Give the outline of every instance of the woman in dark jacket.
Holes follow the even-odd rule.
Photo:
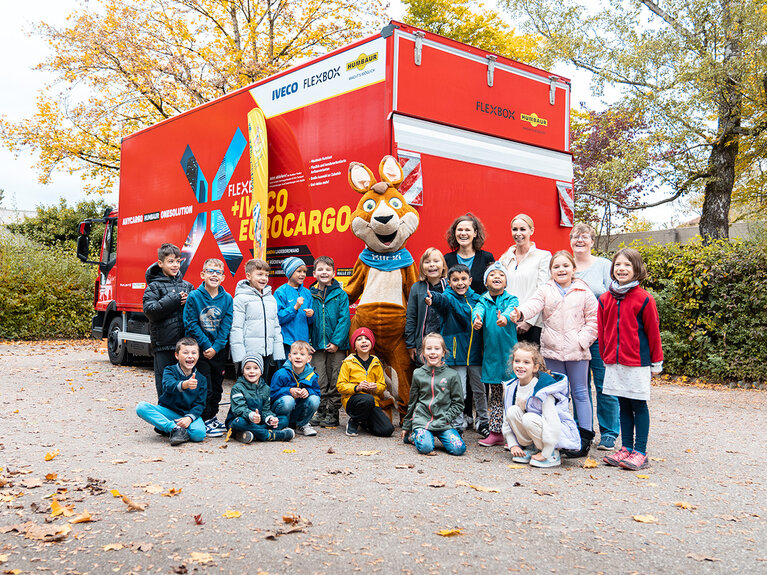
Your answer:
[[[451,225],[446,234],[446,240],[452,251],[444,255],[448,269],[459,263],[466,265],[470,268],[472,281],[471,288],[479,295],[483,294],[486,290],[483,279],[486,268],[495,261],[493,254],[481,249],[484,244],[486,236],[485,229],[480,220],[473,213],[469,212],[464,215],[457,217]]]

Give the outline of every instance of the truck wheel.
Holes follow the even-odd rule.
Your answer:
[[[107,347],[109,359],[113,365],[127,365],[128,359],[127,347],[124,342],[118,338],[118,333],[122,328],[122,318],[118,316],[113,318],[110,322],[107,334]]]

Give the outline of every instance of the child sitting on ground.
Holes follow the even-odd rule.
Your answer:
[[[206,436],[204,423],[201,416],[206,404],[207,392],[207,382],[204,376],[195,369],[199,356],[199,347],[194,339],[185,337],[177,341],[175,355],[179,363],[166,367],[164,372],[162,392],[157,406],[143,401],[137,405],[136,410],[138,416],[154,426],[156,431],[164,435],[168,435],[172,446],[188,441],[201,442]]]
[[[242,374],[232,388],[230,396],[230,408],[225,423],[227,427],[234,431],[234,438],[243,443],[251,443],[254,439],[258,441],[290,441],[296,435],[292,429],[286,427],[289,421],[284,417],[280,419],[271,411],[270,388],[261,377],[263,369],[263,358],[258,354],[254,354],[245,358],[242,363]]]
[[[456,418],[463,413],[464,395],[460,379],[456,371],[445,365],[444,359],[447,354],[445,342],[441,335],[429,332],[422,340],[421,355],[425,364],[414,371],[412,380],[408,410],[403,422],[402,438],[404,442],[414,444],[419,453],[427,455],[436,455],[434,448],[435,437],[440,441],[447,452],[452,455],[464,455],[466,446],[459,432],[454,425]]]
[[[320,391],[317,376],[310,364],[312,348],[307,341],[296,341],[291,345],[289,355],[282,368],[276,371],[270,384],[271,392],[272,411],[278,416],[285,416],[290,426],[295,428],[297,432],[307,436],[314,436],[318,433],[309,423],[320,404]]]
[[[512,369],[516,377],[504,383],[504,413],[503,434],[509,446],[513,462],[528,463],[534,467],[546,468],[562,465],[558,449],[572,449],[580,447],[580,437],[575,423],[569,411],[568,381],[566,375],[547,372],[544,358],[536,346],[528,342],[521,342],[515,345],[511,357]]]
[[[274,294],[278,307],[278,317],[281,328],[285,354],[289,354],[291,345],[296,341],[310,341],[309,327],[313,321],[312,296],[310,292],[303,284],[307,274],[307,267],[301,258],[289,257],[282,262],[282,267],[288,282],[275,290]]]

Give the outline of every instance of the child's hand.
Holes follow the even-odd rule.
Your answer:
[[[203,356],[207,359],[212,359],[216,354],[215,349],[211,347],[205,350],[204,349]]]
[[[266,421],[267,425],[271,426],[271,427],[275,428],[278,426],[279,422],[278,418],[275,416],[270,416]]]
[[[300,296],[299,296],[296,301],[295,306],[294,304],[294,308],[297,312],[300,309],[304,302],[304,298]]]
[[[250,415],[249,417],[252,423],[256,424],[260,423],[261,419],[260,412],[259,414],[258,410],[254,410]]]
[[[183,292],[183,291],[179,293],[180,297],[180,302],[182,306],[184,305],[186,301],[188,296],[187,292]]]
[[[329,353],[336,353],[338,350],[338,346],[332,343],[329,343],[326,347],[326,351]]]
[[[497,325],[501,327],[505,327],[508,323],[508,322],[507,318],[503,315],[502,314],[500,310],[497,310]]]
[[[427,306],[431,306],[433,301],[432,295],[427,285],[426,297],[425,295],[424,302],[425,302]]]
[[[294,387],[289,390],[291,396],[295,399],[301,398],[301,389]]]
[[[512,457],[524,457],[526,453],[522,450],[520,446],[516,445],[510,447],[510,453]]]
[[[182,389],[189,389],[193,390],[197,388],[198,383],[196,377],[196,372],[193,372],[190,378],[181,384]]]
[[[305,308],[304,311],[307,318],[313,317],[314,313],[314,310],[311,308]]]
[[[185,416],[174,421],[180,427],[185,429],[188,428],[192,421],[192,420],[189,416]]]
[[[475,316],[475,318],[473,324],[473,329],[476,330],[480,330],[484,324],[479,316]]]
[[[514,323],[518,323],[522,316],[523,315],[519,312],[518,308],[515,307],[510,315],[511,319]]]
[[[405,436],[406,436],[406,432],[403,428],[400,434],[400,439],[404,440]]]

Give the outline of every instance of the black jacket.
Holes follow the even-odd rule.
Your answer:
[[[156,262],[147,269],[145,276],[147,285],[143,297],[143,311],[149,320],[150,335],[153,351],[163,351],[175,349],[176,342],[184,336],[183,308],[181,304],[181,292],[191,293],[195,288],[190,282],[183,280],[180,272],[174,279],[165,275]]]
[[[484,273],[488,266],[495,261],[493,254],[484,250],[476,250],[474,259],[470,268],[472,281],[471,285],[471,289],[475,291],[478,295],[482,295],[487,289],[484,283]],[[456,251],[445,254],[445,260],[449,269],[458,263]]]

